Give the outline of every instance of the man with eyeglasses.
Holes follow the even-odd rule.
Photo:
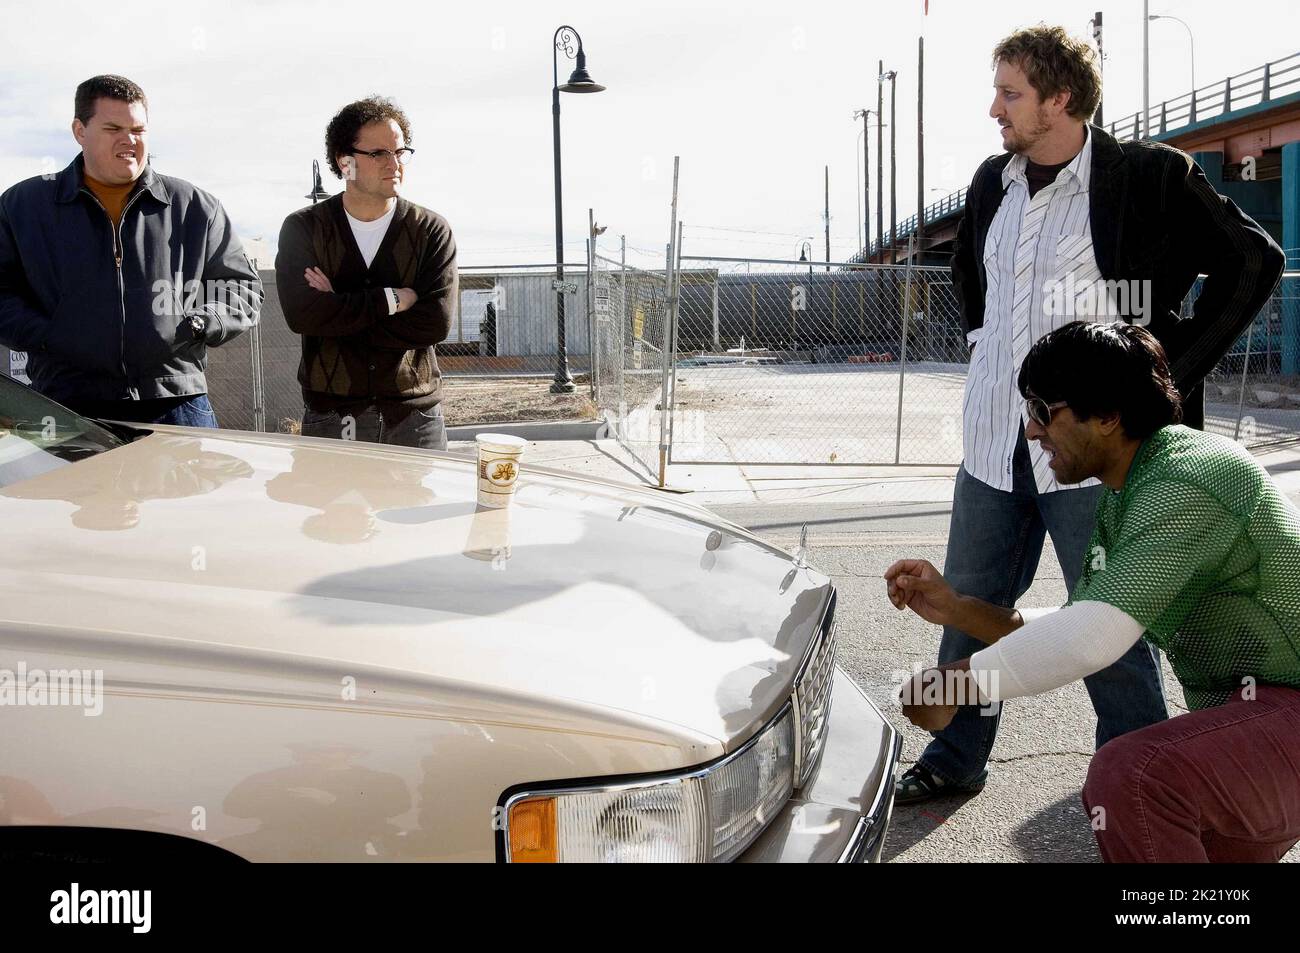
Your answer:
[[[991,603],[955,589],[924,559],[899,559],[886,572],[888,595],[897,609],[908,607],[930,623],[956,626],[978,640],[979,651],[916,675],[902,692],[905,716],[921,728],[941,731],[970,700],[993,703],[1049,691],[1104,669],[1140,642],[1164,650],[1185,694],[1190,713],[1127,733],[1101,746],[1088,771],[1082,797],[1103,859],[1108,862],[1277,861],[1300,840],[1300,514],[1249,452],[1228,438],[1180,426],[1181,402],[1163,350],[1152,334],[1135,325],[1074,322],[1044,336],[1029,352],[1017,379],[1027,412],[1026,436],[1042,447],[1057,478],[1068,484],[1098,478],[1104,487],[1080,577],[1063,609],[1027,610]]]
[[[1153,142],[1120,142],[1089,122],[1100,99],[1100,79],[1092,47],[1058,27],[1036,26],[1016,31],[996,45],[991,117],[998,121],[1004,153],[982,162],[970,185],[953,252],[953,282],[972,353],[963,402],[963,463],[957,474],[944,571],[958,588],[995,604],[1011,606],[1034,582],[1046,536],[1050,536],[1068,589],[1077,582],[1102,485],[1093,479],[1066,480],[1051,466],[1049,454],[1026,440],[1023,404],[1015,393],[1015,375],[1032,344],[1077,316],[1109,315],[1147,326],[1166,348],[1189,426],[1202,426],[1202,381],[1255,315],[1280,277],[1284,257],[1268,235],[1212,186],[1187,154]],[[1000,719],[997,708],[964,707],[896,783],[897,804],[983,789]],[[1097,718],[1096,745],[1167,717],[1157,657],[1145,643],[1136,643],[1111,665],[1084,680]],[[938,655],[941,664],[970,655],[980,644],[958,627],[945,626]],[[1188,320],[1177,314],[1199,272],[1207,276]],[[1094,375],[1094,387],[1109,386],[1103,374]]]
[[[276,265],[278,293],[289,327],[303,337],[299,377],[304,399],[302,435],[357,440],[445,451],[446,431],[441,406],[441,380],[433,346],[446,339],[456,310],[458,291],[455,240],[443,216],[401,198],[400,193],[412,155],[410,124],[404,112],[388,99],[371,97],[346,105],[329,123],[325,136],[328,167],[346,183],[343,193],[289,215],[281,230]]]

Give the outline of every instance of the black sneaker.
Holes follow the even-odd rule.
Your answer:
[[[940,797],[958,794],[978,794],[984,788],[988,775],[987,770],[982,771],[974,781],[961,785],[952,784],[944,780],[918,762],[905,772],[895,783],[895,804],[908,804],[921,802]]]

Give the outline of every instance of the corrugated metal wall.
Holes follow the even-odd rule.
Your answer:
[[[497,312],[497,354],[503,356],[555,355],[556,351],[556,295],[552,287],[553,275],[517,275],[503,274],[495,277],[500,290]],[[566,349],[570,355],[586,355],[590,352],[588,331],[587,292],[586,274],[566,274],[566,280],[577,283],[578,293],[566,295]]]

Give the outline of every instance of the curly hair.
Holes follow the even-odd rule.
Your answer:
[[[107,98],[130,104],[140,102],[148,112],[148,103],[144,92],[139,85],[120,75],[104,74],[92,77],[79,84],[76,90],[74,100],[74,117],[84,125],[90,122],[95,112],[98,98]]]
[[[412,137],[408,118],[402,110],[389,99],[373,95],[346,105],[329,122],[325,135],[325,145],[328,167],[337,178],[343,178],[343,174],[337,162],[337,156],[349,153],[354,147],[361,128],[370,123],[391,120],[397,124],[402,133],[406,145],[411,145]]]
[[[1062,27],[1041,24],[1016,31],[999,42],[993,50],[993,64],[1004,61],[1019,67],[1042,101],[1066,90],[1070,95],[1066,111],[1070,116],[1088,121],[1095,113],[1101,98],[1101,78],[1095,52],[1087,41],[1071,37]]]
[[[1158,340],[1145,328],[1121,322],[1105,324],[1075,321],[1047,334],[1031,347],[1020,369],[1017,384],[1023,398],[1032,394],[1050,403],[1064,400],[1080,420],[1119,414],[1123,430],[1131,439],[1144,439],[1164,426],[1182,421],[1182,401],[1169,369],[1165,352]]]

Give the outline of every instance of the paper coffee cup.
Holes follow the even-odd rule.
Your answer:
[[[520,469],[520,459],[528,442],[522,438],[504,434],[483,433],[477,435],[478,459],[478,505],[498,507],[508,506],[512,500]]]

